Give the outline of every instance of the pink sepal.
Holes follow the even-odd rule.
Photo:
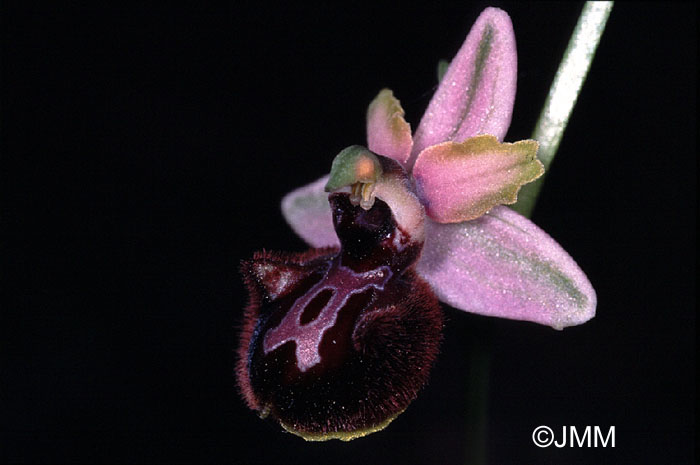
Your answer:
[[[295,232],[312,247],[340,246],[332,221],[332,217],[327,192],[323,191],[329,177],[327,175],[311,183],[294,190],[283,197],[281,204],[283,216]]]
[[[515,38],[510,17],[502,10],[490,7],[484,10],[475,23],[461,48],[451,63],[428,107],[414,135],[412,154],[409,164],[410,168],[419,153],[427,147],[450,140],[460,142],[479,134],[492,134],[502,141],[510,124],[516,89],[517,71],[517,58]]]
[[[462,223],[442,224],[426,220],[426,242],[416,271],[428,281],[440,300],[456,308],[483,315],[536,322],[558,329],[586,322],[595,315],[596,295],[588,279],[570,256],[547,234],[523,216],[504,206],[497,206],[479,219]]]

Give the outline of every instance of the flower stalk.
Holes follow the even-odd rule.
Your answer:
[[[588,1],[584,6],[554,79],[531,138],[539,142],[538,158],[542,163],[547,174],[550,165],[555,156],[574,106],[581,91],[583,83],[589,70],[614,2],[610,1]],[[522,188],[518,195],[518,201],[512,208],[526,217],[530,217],[534,208],[544,180],[544,176]]]

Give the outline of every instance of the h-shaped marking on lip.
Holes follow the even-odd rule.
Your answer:
[[[371,287],[382,290],[393,274],[389,266],[384,266],[362,273],[357,273],[342,265],[333,264],[323,279],[317,283],[305,294],[297,299],[278,325],[268,331],[264,338],[263,344],[264,354],[269,353],[289,341],[295,341],[297,366],[303,373],[321,361],[319,350],[321,341],[326,331],[335,325],[338,314],[352,295],[363,292]],[[301,317],[308,304],[320,293],[325,290],[330,290],[332,294],[330,299],[322,309],[316,319],[304,325],[301,324]]]

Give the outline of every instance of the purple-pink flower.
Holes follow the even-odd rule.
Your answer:
[[[425,244],[416,270],[431,286],[441,301],[461,310],[484,315],[537,322],[558,329],[583,323],[595,315],[596,295],[589,281],[571,257],[547,234],[526,218],[501,204],[515,203],[519,186],[536,178],[544,171],[535,157],[537,142],[530,140],[507,144],[501,142],[510,124],[516,88],[517,58],[512,24],[507,14],[498,8],[487,8],[479,17],[445,74],[413,136],[400,104],[389,90],[382,90],[369,107],[367,117],[368,150],[398,161],[412,176],[416,194],[426,212],[424,224]],[[297,234],[314,247],[338,245],[324,188],[328,180],[326,176],[287,195],[281,203],[284,216]]]
[[[537,322],[559,329],[585,322],[595,314],[596,297],[590,283],[569,255],[548,235],[523,216],[502,205],[515,203],[519,187],[540,177],[545,169],[537,158],[537,141],[502,142],[510,123],[515,94],[517,61],[514,35],[508,14],[492,7],[482,13],[446,73],[413,135],[399,101],[386,88],[371,102],[367,114],[367,148],[357,145],[345,148],[333,160],[330,174],[285,196],[281,205],[287,221],[314,249],[304,253],[259,252],[240,267],[250,293],[239,349],[238,383],[246,403],[262,417],[272,416],[287,430],[308,440],[353,439],[383,429],[411,403],[426,381],[439,349],[443,320],[438,299],[458,309],[486,315]]]

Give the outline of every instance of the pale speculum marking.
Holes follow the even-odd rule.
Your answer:
[[[393,274],[389,266],[384,266],[362,273],[357,273],[348,268],[334,262],[325,278],[312,287],[307,293],[297,299],[278,326],[269,330],[264,338],[263,344],[264,354],[268,353],[288,342],[293,340],[296,344],[296,352],[297,366],[302,373],[322,361],[319,350],[324,333],[335,324],[338,314],[352,295],[361,293],[372,287],[381,291]],[[329,290],[333,294],[314,320],[302,325],[301,318],[304,311],[316,296],[325,290]]]

